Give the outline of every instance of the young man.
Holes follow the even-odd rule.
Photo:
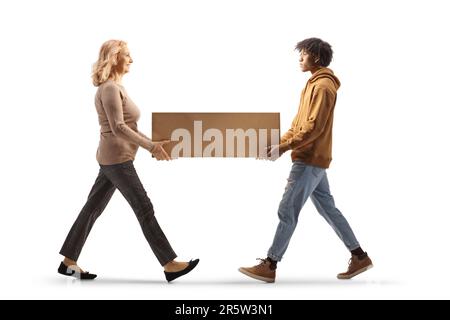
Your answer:
[[[332,136],[333,114],[340,82],[331,69],[327,68],[331,61],[333,52],[329,44],[317,38],[309,38],[298,43],[296,48],[300,53],[300,67],[303,72],[311,72],[311,76],[302,92],[299,110],[288,132],[283,135],[279,145],[275,145],[268,148],[267,155],[271,160],[275,160],[288,150],[292,150],[291,156],[293,164],[285,191],[278,210],[279,222],[272,245],[269,249],[267,259],[261,259],[261,264],[251,267],[243,267],[238,270],[249,277],[268,282],[275,282],[277,262],[281,260],[288,247],[289,242],[297,224],[299,214],[306,200],[310,197],[317,210],[332,227],[351,253],[351,257],[347,271],[337,275],[338,279],[349,279],[367,270],[372,267],[372,261],[361,248],[350,226],[345,218],[335,206],[334,199],[330,192],[326,171],[332,159]]]

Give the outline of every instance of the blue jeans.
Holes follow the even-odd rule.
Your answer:
[[[268,257],[276,261],[280,261],[286,251],[297,224],[300,211],[308,198],[310,197],[317,210],[321,214],[334,230],[338,236],[349,250],[354,250],[360,246],[351,228],[346,219],[342,214],[335,206],[334,200],[331,194],[325,169],[305,164],[300,161],[294,161],[283,197],[279,206],[278,215],[280,221],[278,225],[272,245],[268,252]]]

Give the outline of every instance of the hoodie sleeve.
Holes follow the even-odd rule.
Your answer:
[[[280,140],[280,144],[286,143],[286,142],[294,136],[294,128],[293,130],[295,123],[295,118],[291,125],[291,128],[284,134],[283,135]]]
[[[123,115],[122,100],[120,94],[120,90],[117,86],[113,85],[106,85],[101,95],[102,104],[106,114],[111,130],[114,135],[119,137],[123,139],[136,144],[150,151],[153,147],[151,140],[144,135],[131,129],[124,121]]]
[[[292,133],[291,137],[286,139],[286,143],[290,149],[297,149],[309,144],[319,137],[322,133],[335,105],[336,93],[325,87],[317,87],[311,99],[310,110],[306,121],[300,123],[300,131],[296,134]]]

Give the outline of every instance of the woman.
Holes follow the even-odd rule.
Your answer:
[[[103,211],[117,188],[130,204],[136,215],[146,238],[150,246],[163,268],[167,281],[171,281],[191,271],[199,263],[198,259],[187,262],[175,262],[176,255],[169,243],[155,218],[152,204],[133,166],[133,161],[139,146],[149,151],[158,160],[171,160],[163,148],[164,142],[153,142],[136,128],[140,113],[137,107],[128,96],[124,88],[120,83],[122,78],[129,70],[129,66],[133,62],[125,41],[111,40],[104,43],[100,50],[98,61],[94,64],[92,77],[94,85],[98,87],[95,99],[95,104],[101,129],[100,141],[97,153],[97,160],[100,166],[100,170],[86,203],[72,227],[59,253],[65,257],[58,268],[58,272],[67,276],[73,276],[80,279],[94,279],[96,275],[82,270],[77,264],[77,260],[90,231],[95,221]]]

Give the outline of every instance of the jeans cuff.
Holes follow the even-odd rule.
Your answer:
[[[356,249],[360,247],[360,244],[358,243],[354,244],[356,245],[350,246],[349,245],[348,250],[351,251]]]
[[[282,257],[275,255],[269,252],[269,253],[266,255],[274,261],[277,261],[278,262],[282,260]]]

